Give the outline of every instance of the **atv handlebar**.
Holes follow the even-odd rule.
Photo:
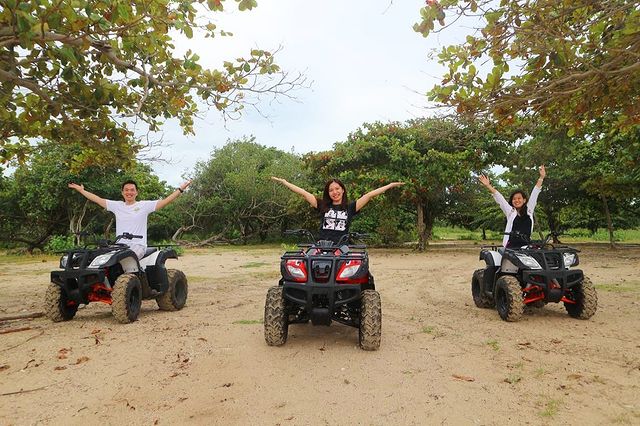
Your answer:
[[[144,237],[141,235],[136,235],[129,233],[126,232],[120,235],[115,238],[114,242],[116,242],[121,239],[129,239],[127,240],[136,239],[140,239]]]
[[[352,240],[363,240],[367,239],[371,236],[366,233],[351,232],[344,235],[339,239],[337,243],[331,245],[338,247],[347,244]],[[315,244],[318,240],[311,231],[304,229],[290,229],[283,232],[284,235],[301,236],[308,237],[310,244]]]

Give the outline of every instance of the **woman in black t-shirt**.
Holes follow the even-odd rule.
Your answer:
[[[348,233],[350,224],[354,216],[374,197],[383,193],[389,189],[402,185],[404,182],[394,182],[369,192],[364,195],[355,201],[349,202],[346,189],[343,183],[337,179],[332,179],[325,184],[322,199],[317,198],[313,195],[305,190],[281,178],[273,177],[271,179],[282,184],[292,191],[302,196],[311,206],[319,211],[322,216],[322,221],[318,238],[321,240],[330,240],[336,243],[344,235]]]

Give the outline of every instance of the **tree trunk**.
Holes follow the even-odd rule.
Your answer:
[[[424,212],[422,203],[417,203],[417,221],[418,241],[418,245],[417,247],[418,251],[424,251],[426,246],[428,243],[425,236]]]
[[[428,242],[432,236],[432,231],[435,218],[431,210],[426,202],[424,203],[418,203],[417,208],[417,225],[419,241],[418,242],[418,251],[423,251],[428,247]]]
[[[182,226],[177,229],[174,233],[171,238],[172,241],[176,241],[180,238],[183,233],[192,229],[196,226],[194,225],[190,225],[186,226]]]
[[[610,240],[610,247],[612,248],[616,248],[614,237],[613,226],[611,217],[610,212],[608,207],[608,203],[607,199],[605,195],[601,195],[601,199],[603,203],[605,214],[606,217]]]
[[[113,225],[114,219],[115,218],[111,217],[110,220],[104,229],[104,238],[108,239],[112,225]]]
[[[82,223],[87,210],[89,204],[89,200],[86,200],[82,208],[78,214],[72,214],[70,219],[69,228],[72,235],[74,235],[75,244],[78,246],[81,244],[81,234],[83,226]]]
[[[487,239],[486,232],[486,230],[483,226],[482,229],[482,239],[483,241]]]

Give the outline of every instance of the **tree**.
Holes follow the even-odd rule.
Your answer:
[[[0,105],[0,162],[14,159],[25,160],[35,142],[48,141],[63,144],[73,142],[81,145],[82,151],[72,160],[75,171],[93,164],[108,164],[132,161],[142,145],[131,124],[139,121],[151,132],[159,130],[163,122],[176,117],[185,133],[193,133],[193,119],[197,112],[199,99],[233,119],[246,105],[255,105],[260,94],[287,94],[303,82],[302,76],[291,78],[275,64],[272,52],[253,48],[248,57],[225,62],[220,70],[202,68],[197,53],[189,51],[181,58],[174,56],[173,36],[177,33],[192,39],[194,32],[201,32],[208,38],[231,35],[215,27],[212,14],[223,10],[224,0],[113,0],[37,1],[3,0],[0,6]],[[256,6],[256,0],[235,0],[241,11]]]
[[[363,193],[386,182],[403,181],[407,184],[385,197],[395,197],[394,204],[403,203],[411,206],[416,218],[416,226],[418,233],[418,249],[423,250],[431,236],[434,220],[446,211],[448,196],[451,192],[461,190],[460,184],[469,176],[472,170],[479,170],[484,166],[493,162],[504,145],[504,141],[489,129],[477,123],[468,123],[436,118],[429,118],[400,123],[381,123],[367,124],[351,134],[345,142],[335,144],[333,152],[319,154],[309,160],[314,162],[319,175],[336,176],[349,183],[349,192]]]
[[[208,162],[201,162],[196,165],[193,182],[188,195],[188,203],[183,206],[192,217],[193,229],[205,237],[199,244],[205,244],[218,240],[240,240],[244,242],[251,238],[265,239],[271,231],[279,230],[279,224],[288,217],[290,204],[293,194],[270,181],[270,176],[282,176],[290,179],[300,173],[303,164],[296,155],[263,146],[255,142],[255,138],[250,137],[228,142],[223,148],[214,150]]]
[[[443,48],[439,55],[439,62],[449,68],[440,83],[429,92],[430,98],[456,108],[459,113],[484,114],[506,125],[523,116],[538,117],[555,128],[569,127],[571,134],[599,116],[610,116],[611,130],[626,130],[640,122],[640,56],[640,10],[635,0],[592,1],[588,0],[538,0],[525,2],[482,0],[429,0],[421,12],[421,21],[413,27],[425,37],[435,30],[435,20],[446,26],[460,20],[485,25],[466,37],[465,43]]]
[[[129,170],[125,171],[115,165],[102,168],[95,167],[86,169],[78,173],[72,172],[69,168],[74,156],[81,152],[81,147],[72,145],[61,146],[49,143],[44,143],[34,148],[34,152],[26,162],[19,165],[11,175],[2,179],[0,187],[0,241],[25,245],[30,252],[36,248],[42,249],[51,235],[67,235],[84,231],[100,234],[108,233],[113,216],[68,188],[68,182],[83,183],[89,190],[105,198],[120,199],[121,185],[124,180],[133,179],[138,183],[141,195],[148,199],[160,198],[166,191],[165,184],[152,174],[149,166],[134,162]]]

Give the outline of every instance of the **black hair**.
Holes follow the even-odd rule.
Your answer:
[[[329,195],[329,188],[331,184],[335,182],[342,188],[343,194],[341,202],[339,206],[345,210],[348,203],[348,199],[347,192],[345,185],[338,179],[331,179],[326,182],[323,193],[323,197],[322,200],[319,200],[318,206],[321,211],[324,212],[328,211],[331,206],[334,203]]]
[[[521,194],[521,195],[527,202],[526,202],[518,209],[517,210],[519,215],[522,215],[523,211],[526,215],[527,209],[528,196],[525,191],[524,191],[520,189],[516,189],[516,190],[512,192],[509,198],[509,204],[513,207],[512,201],[514,196],[517,194]]]
[[[125,185],[129,184],[133,184],[135,187],[136,191],[138,190],[138,186],[136,182],[133,180],[128,180],[124,182],[121,187],[121,191],[124,190]]]

